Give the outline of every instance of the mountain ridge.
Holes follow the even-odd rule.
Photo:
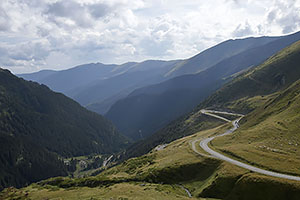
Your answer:
[[[148,86],[135,90],[125,98],[121,99],[111,106],[110,110],[104,115],[113,121],[116,126],[126,135],[135,140],[145,138],[177,118],[192,110],[198,104],[216,90],[239,74],[251,67],[256,66],[260,64],[275,53],[287,46],[300,39],[300,31],[294,34],[286,36],[258,47],[252,48],[231,57],[223,60],[215,65],[199,73],[179,76],[157,84]],[[140,117],[139,112],[150,113],[156,110],[156,114],[152,115],[144,115]],[[155,116],[162,116],[166,113],[172,113],[170,117],[160,118]],[[144,133],[144,138],[138,136],[141,129]],[[185,106],[185,109],[178,107],[180,104]],[[165,124],[160,124],[162,120]],[[137,118],[140,122],[136,123]]]
[[[67,175],[67,168],[61,159],[74,156],[94,154],[110,154],[118,151],[126,146],[129,141],[117,131],[110,121],[97,114],[87,110],[79,105],[78,103],[60,93],[56,93],[50,90],[47,86],[32,82],[26,81],[11,74],[8,70],[0,69],[0,134],[2,145],[0,145],[0,188],[11,186],[15,186],[19,187],[29,183],[53,176],[58,176]]]
[[[197,130],[197,124],[205,123],[209,121],[203,117],[200,111],[202,109],[207,108],[219,110],[230,110],[246,114],[253,110],[259,105],[265,102],[264,97],[252,99],[251,98],[258,95],[266,95],[281,89],[281,90],[287,87],[292,83],[300,78],[300,69],[298,63],[300,63],[299,57],[300,47],[300,43],[299,41],[282,50],[264,62],[264,63],[241,74],[218,90],[204,101],[201,103],[191,112],[178,118],[146,139],[135,143],[127,149],[124,158],[139,156],[149,151],[156,146],[163,143],[167,143],[181,137],[191,134],[200,130],[203,130],[201,126]],[[255,81],[245,76],[250,73],[253,73],[260,77],[259,81]],[[281,85],[281,79],[277,79],[279,74],[281,78],[283,74],[289,81],[285,81],[283,85]],[[249,96],[246,89],[243,89],[252,82],[255,87],[250,87],[249,92],[253,94]],[[279,84],[275,91],[272,84],[277,84]],[[268,83],[265,87],[261,86],[264,82]],[[271,67],[273,67],[275,66],[277,70],[273,71]],[[248,101],[245,97],[249,98],[252,101]],[[280,58],[282,62],[277,62]],[[290,51],[294,53],[285,53]],[[241,84],[244,87],[240,87],[240,82]],[[266,81],[270,81],[271,85]],[[261,71],[263,68],[266,71]],[[262,76],[263,73],[266,76]],[[232,92],[231,90],[235,91],[237,92]],[[245,80],[248,82],[243,82]]]

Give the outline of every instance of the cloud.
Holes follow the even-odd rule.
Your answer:
[[[279,0],[275,2],[275,3],[271,8],[270,6],[267,16],[268,22],[270,26],[277,26],[281,27],[282,31],[284,34],[292,32],[297,30],[300,26],[300,8],[296,1],[281,1]]]
[[[70,0],[66,1],[59,1],[48,5],[46,10],[44,14],[48,17],[49,20],[53,22],[59,26],[79,26],[84,28],[89,27],[90,27],[94,24],[92,24],[93,21],[90,16],[89,12],[88,12],[86,7],[77,2]]]
[[[270,23],[274,22],[275,18],[276,20],[277,10],[274,9],[270,11],[267,15],[267,19],[268,23]]]
[[[89,0],[82,1],[78,0],[2,0],[0,4],[0,65],[8,68],[17,73],[34,71],[47,68],[62,69],[89,62],[120,63],[131,61],[141,61],[147,59],[176,59],[187,58],[224,40],[239,37],[286,34],[296,31],[300,28],[300,0],[276,0],[272,1],[266,0],[257,1],[251,0],[217,0],[213,1],[177,0]]]
[[[253,32],[252,28],[248,22],[247,21],[243,24],[239,24],[233,32],[233,36],[236,37],[240,37],[249,36],[254,34],[254,30]]]
[[[1,4],[0,5],[0,32],[7,31],[11,30],[10,29],[10,19],[6,12],[3,8]]]
[[[109,13],[111,12],[111,8],[107,5],[103,3],[96,3],[98,4],[93,4],[89,6],[89,10],[91,15],[96,19],[101,18],[105,16]]]

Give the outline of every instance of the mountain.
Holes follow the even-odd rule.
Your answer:
[[[101,114],[106,113],[112,104],[118,100],[125,97],[135,89],[154,84],[167,80],[174,77],[186,74],[193,74],[213,66],[221,60],[237,54],[243,51],[278,39],[278,37],[261,37],[259,38],[252,38],[229,40],[222,43],[202,52],[191,58],[184,60],[167,61],[149,60],[139,63],[131,62],[120,65],[107,65],[99,63],[94,63],[82,65],[69,69],[60,71],[44,70],[38,72],[26,74],[17,75],[27,80],[35,81],[46,85],[56,92],[61,92],[77,101],[91,110]]]
[[[38,82],[43,81],[41,80],[45,79],[49,76],[50,76],[54,74],[58,72],[57,71],[51,70],[41,70],[41,71],[28,74],[24,74],[18,75],[27,80],[30,80]]]
[[[70,97],[89,109],[100,114],[105,114],[114,103],[120,99],[124,98],[129,94],[136,89],[146,86],[162,82],[174,77],[186,74],[194,74],[210,67],[222,60],[237,54],[247,49],[253,48],[258,46],[278,39],[278,37],[262,37],[258,38],[251,38],[232,40],[228,40],[198,54],[191,58],[184,60],[167,61],[149,60],[139,63],[131,62],[120,65],[107,65],[99,63],[94,63],[82,65],[69,69],[60,71],[44,70],[34,73],[17,75],[25,79],[38,82],[46,85],[56,92],[61,92]]]
[[[99,81],[90,85],[83,90],[78,95],[74,96],[75,100],[88,106],[86,108],[101,114],[105,114],[114,103],[120,99],[124,98],[133,91],[138,88],[140,88],[167,80],[174,77],[186,74],[193,74],[208,68],[212,66],[222,59],[226,58],[239,53],[243,51],[278,39],[278,37],[261,37],[259,38],[250,38],[233,40],[229,40],[222,43],[202,52],[191,58],[180,61],[180,60],[168,62],[158,61],[153,61],[151,60],[136,64],[132,69],[139,69],[139,74],[134,71],[136,75],[127,73],[113,78],[113,80],[103,81]],[[103,90],[114,94],[107,97],[107,95],[103,95]],[[128,83],[124,83],[123,79],[132,80]],[[120,87],[110,87],[110,85],[116,85],[117,83]],[[147,73],[142,73],[143,70]],[[94,92],[96,91],[102,91],[100,92]],[[144,68],[144,70],[140,69]]]
[[[299,55],[300,51],[300,41],[295,42],[295,43],[279,52],[271,57],[262,64],[250,70],[245,72],[240,76],[235,79],[231,82],[227,84],[215,93],[208,98],[201,104],[199,104],[203,107],[212,107],[216,108],[220,107],[225,108],[232,108],[239,112],[248,112],[254,109],[245,101],[238,106],[234,103],[240,103],[236,101],[245,98],[249,98],[254,96],[263,95],[267,95],[286,88],[299,79],[300,75],[300,67],[299,63],[300,59]]]
[[[299,134],[300,126],[299,122],[300,118],[300,68],[299,63],[293,66],[298,68],[298,82],[282,84],[283,82],[274,85],[280,86],[282,89],[277,92],[266,95],[264,97],[256,96],[256,98],[261,98],[263,102],[255,105],[258,107],[243,118],[241,125],[235,134],[224,137],[217,138],[212,144],[214,148],[237,159],[260,166],[266,169],[271,169],[274,171],[292,174],[298,176],[300,175],[298,166],[300,165],[300,151],[298,147],[300,143],[300,136]],[[288,75],[286,78],[290,78]],[[286,88],[289,84],[290,86]]]
[[[211,67],[215,65],[225,59],[226,59],[250,49],[263,45],[276,40],[281,37],[259,37],[257,38],[251,37],[249,38],[230,40],[225,41],[217,45],[205,50],[202,52],[188,59],[178,63],[165,75],[167,76],[174,77],[187,74],[195,74]]]
[[[64,176],[68,175],[67,167],[66,167],[61,159],[59,159],[58,155],[54,153],[49,151],[45,148],[38,145],[31,141],[30,141],[23,137],[17,137],[10,135],[6,135],[1,131],[0,138],[1,151],[0,156],[0,191],[7,187],[13,186],[18,188],[29,184],[35,182],[51,177]],[[3,126],[2,122],[0,126]]]
[[[120,65],[107,65],[99,63],[95,63],[82,65],[70,69],[59,71],[42,71],[30,74],[20,74],[18,76],[26,79],[36,81],[49,87],[54,91],[61,92],[74,99],[82,105],[87,107],[101,114],[106,112],[112,104],[120,98],[122,98],[126,96],[135,89],[143,86],[160,82],[167,79],[164,75],[166,73],[171,69],[171,67],[179,61],[169,61],[149,60],[139,63],[131,62]],[[101,104],[100,109],[97,105]],[[105,101],[107,103],[100,104]]]
[[[249,49],[238,54],[225,59],[213,66],[196,74],[192,74],[176,77],[158,84],[148,86],[135,90],[125,98],[121,99],[111,106],[110,110],[104,115],[112,121],[119,130],[127,136],[135,140],[146,138],[166,125],[173,120],[190,111],[203,100],[224,84],[229,81],[240,73],[247,69],[260,64],[275,53],[287,46],[300,39],[300,32],[290,35],[281,37],[268,43],[263,40],[263,45]]]
[[[58,71],[47,70],[43,70],[38,72],[27,74],[19,74],[18,76],[23,78],[29,80],[35,81],[46,85],[55,91],[64,93],[66,95],[72,97],[76,91],[77,87],[82,87],[93,82],[94,81],[103,79],[122,73],[130,68],[130,67],[136,63],[127,63],[121,66],[117,65],[107,65],[100,63],[92,63],[90,64],[81,65],[70,69]]]
[[[278,39],[278,37],[261,37],[259,38],[251,38],[232,40],[228,40],[198,54],[191,58],[185,60],[173,62],[169,62],[155,61],[146,61],[136,65],[142,65],[134,68],[138,69],[143,68],[147,69],[147,73],[136,73],[136,77],[132,75],[128,76],[125,74],[114,78],[109,84],[101,83],[95,84],[78,95],[73,98],[79,102],[81,102],[92,94],[97,97],[92,100],[88,100],[95,103],[88,104],[87,108],[101,114],[105,114],[114,103],[120,99],[124,98],[135,89],[161,82],[180,75],[189,74],[194,74],[200,71],[202,71],[214,65],[223,59],[224,59],[237,54],[243,51]],[[114,93],[116,95],[108,97],[104,101],[102,92],[96,93],[93,91],[102,91],[107,90]],[[117,88],[106,88],[111,84],[115,84],[124,85],[121,92],[117,94],[118,90]],[[129,85],[135,85],[129,89],[123,89],[127,85],[121,80],[125,78],[131,81]]]
[[[242,72],[195,108],[194,111],[177,120],[151,137],[153,142],[157,142],[157,138],[164,144],[139,157],[129,159],[111,168],[105,170],[96,176],[79,178],[61,177],[47,179],[20,189],[12,188],[7,188],[0,192],[0,199],[30,199],[53,198],[73,199],[77,198],[88,199],[102,198],[125,199],[226,199],[234,200],[243,199],[247,200],[258,199],[298,200],[300,195],[300,185],[299,181],[287,179],[287,177],[275,177],[259,173],[255,170],[238,166],[233,162],[224,161],[211,156],[199,146],[200,142],[227,131],[232,128],[232,122],[225,123],[212,116],[203,115],[200,110],[204,108],[223,110],[231,110],[246,114],[240,121],[238,129],[229,135],[218,137],[209,142],[209,147],[232,159],[264,170],[282,173],[286,175],[300,176],[299,169],[299,158],[300,154],[298,146],[300,142],[299,128],[300,112],[300,67],[299,63],[300,42],[297,42],[280,51],[258,66],[254,67]],[[155,144],[144,143],[145,148],[150,148],[148,147]],[[230,116],[223,113],[224,117]],[[185,134],[190,136],[183,137]]]
[[[96,113],[91,112],[82,107],[76,102],[59,93],[52,92],[47,86],[33,82],[29,82],[15,76],[7,70],[0,69],[0,135],[1,139],[0,152],[0,164],[1,168],[0,179],[1,187],[10,185],[19,186],[51,176],[66,175],[66,169],[60,158],[63,157],[86,155],[94,153],[103,154],[116,152],[125,147],[127,142],[126,138],[118,133],[112,123]]]
[[[5,199],[39,199],[46,197],[68,199],[83,198],[87,199],[100,198],[125,199],[193,199],[237,200],[241,199],[250,200],[273,200],[298,200],[300,193],[300,182],[281,177],[273,177],[269,175],[260,174],[254,171],[237,166],[233,163],[221,160],[210,156],[198,145],[201,140],[223,133],[232,127],[231,122],[224,125],[198,132],[153,149],[145,155],[127,160],[93,177],[76,178],[60,177],[48,179],[21,189],[9,188],[0,193],[0,198]],[[264,98],[253,112],[246,115],[237,130],[229,135],[215,138],[210,143],[210,147],[226,156],[257,168],[293,175],[299,177],[299,150],[298,146],[300,141],[299,131],[300,109],[300,79],[289,85],[283,84],[278,91],[264,97],[256,96],[254,98]],[[207,120],[202,114],[199,120]],[[194,143],[198,144],[194,148],[192,147]]]
[[[94,103],[100,103],[104,101],[110,100],[111,104],[115,103],[111,101],[119,99],[115,97],[124,97],[134,90],[140,87],[151,84],[160,82],[165,80],[164,73],[170,69],[177,61],[161,61],[149,60],[135,65],[129,70],[125,73],[103,80],[96,81],[89,85],[83,88],[79,89],[74,97],[75,100],[89,107]]]
[[[250,69],[244,72],[222,87],[200,104],[191,112],[170,123],[165,127],[156,132],[156,133],[145,139],[135,143],[127,149],[123,159],[138,156],[145,154],[157,145],[167,143],[181,137],[192,134],[203,129],[203,124],[208,124],[215,125],[209,119],[201,114],[200,109],[209,108],[219,110],[231,110],[245,114],[250,112],[267,102],[268,99],[265,99],[265,95],[270,95],[275,92],[284,90],[300,78],[300,59],[299,55],[300,51],[300,43],[299,41],[284,49],[271,57],[259,66]]]

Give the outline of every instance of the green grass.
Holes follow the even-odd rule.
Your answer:
[[[30,199],[34,200],[47,199],[62,199],[67,200],[72,199],[93,200],[112,199],[117,200],[140,199],[164,199],[168,200],[177,199],[195,199],[193,198],[188,198],[184,190],[177,186],[173,185],[167,185],[147,183],[136,183],[128,183],[116,184],[106,187],[95,188],[83,187],[79,187],[67,189],[55,188],[44,188],[32,186],[26,188],[26,190],[19,190],[11,189],[6,191],[6,196],[2,196],[3,199]]]
[[[252,197],[252,199],[257,199],[256,191],[263,189],[269,195],[263,195],[267,200],[274,194],[283,195],[287,194],[293,196],[299,194],[300,188],[300,183],[296,182],[262,176],[222,161],[199,155],[192,151],[190,141],[221,133],[230,127],[229,123],[217,128],[199,132],[193,135],[185,137],[168,144],[164,149],[158,151],[154,150],[143,156],[130,159],[123,163],[107,170],[95,177],[79,178],[74,179],[68,178],[52,178],[29,186],[18,190],[12,188],[4,190],[0,195],[0,199],[24,199],[28,198],[33,199],[108,199],[183,199],[188,198],[187,194],[179,185],[183,186],[191,192],[194,198],[203,199],[236,199]]]
[[[48,179],[21,189],[9,188],[0,193],[0,199],[122,199],[188,199],[187,194],[179,185],[188,189],[192,194],[194,198],[228,199],[232,200],[243,199],[283,199],[298,200],[300,195],[300,182],[265,176],[244,169],[222,161],[197,154],[191,148],[191,141],[222,133],[230,127],[230,123],[225,124],[213,118],[201,115],[196,109],[194,112],[162,130],[166,132],[164,144],[184,135],[190,135],[172,142],[160,151],[153,150],[142,156],[130,159],[116,166],[109,169],[94,177],[78,178],[64,178],[60,177]],[[295,82],[299,76],[299,63],[300,41],[275,55],[260,66],[246,72],[214,94],[200,106],[224,109],[231,109],[236,112],[249,113],[241,120],[241,126],[234,134],[214,139],[210,145],[216,150],[242,161],[264,168],[285,173],[300,175],[300,133],[300,81]],[[149,146],[161,142],[159,138],[155,138],[148,147],[144,142],[145,149],[150,150]],[[205,154],[201,149],[197,147],[198,151]]]
[[[262,104],[265,100],[264,96],[280,91],[288,87],[300,78],[300,69],[299,65],[300,61],[300,41],[299,41],[286,48],[276,54],[257,67],[249,69],[248,71],[243,73],[217,91],[197,107],[200,108],[230,109],[240,113],[248,113],[256,109],[258,105]]]
[[[233,134],[225,137],[217,138],[211,143],[213,147],[232,156],[244,161],[275,171],[292,174],[300,175],[300,136],[299,132],[300,128],[300,80],[285,90],[266,97],[266,103],[262,105],[243,119],[241,127]]]

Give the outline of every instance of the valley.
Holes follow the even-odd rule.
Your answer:
[[[165,61],[161,60],[150,60],[117,64],[90,63],[59,71],[47,70],[29,74],[14,75],[8,70],[0,68],[0,199],[40,200],[44,199],[149,199],[258,200],[298,200],[300,196],[300,124],[300,31],[285,36],[248,38],[224,41],[189,58]]]
[[[229,123],[210,130],[199,132],[193,135],[182,138],[166,145],[163,149],[157,150],[153,150],[149,153],[141,157],[131,159],[119,165],[105,171],[95,177],[80,178],[75,179],[65,178],[54,178],[34,184],[19,190],[7,189],[2,193],[3,197],[38,199],[42,197],[47,197],[53,199],[60,197],[64,199],[72,199],[76,196],[84,199],[93,198],[121,198],[125,199],[140,198],[150,199],[154,198],[173,199],[237,199],[241,198],[250,199],[259,199],[260,196],[267,199],[282,198],[296,199],[300,192],[300,182],[286,179],[287,177],[276,178],[255,173],[257,168],[244,169],[239,167],[234,163],[221,161],[217,158],[205,155],[205,151],[197,148],[204,153],[198,154],[192,150],[192,142],[196,140],[205,141],[205,138],[212,138],[217,134],[222,133],[232,126]],[[191,193],[192,198],[186,192],[183,188],[185,188]],[[258,192],[263,188],[264,193]],[[236,125],[236,119],[233,124]],[[231,131],[237,127],[235,126]]]
[[[199,145],[201,148],[212,156],[225,161],[254,172],[270,176],[287,179],[292,180],[300,181],[300,177],[283,174],[278,173],[261,169],[232,159],[217,152],[211,149],[208,145],[213,140],[218,137],[226,136],[227,135],[231,134],[236,130],[237,130],[239,126],[239,122],[242,118],[244,116],[243,115],[225,112],[216,111],[208,110],[201,110],[202,113],[207,115],[211,115],[211,113],[224,114],[234,115],[241,116],[239,119],[232,121],[233,128],[230,129],[226,131],[226,132],[219,135],[214,136],[210,136],[210,137],[200,141]],[[227,122],[230,121],[227,119],[214,114],[216,118],[218,118]],[[192,147],[195,152],[198,153],[194,146],[195,145],[195,141],[192,142],[193,146]]]

